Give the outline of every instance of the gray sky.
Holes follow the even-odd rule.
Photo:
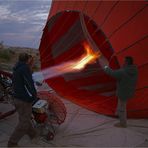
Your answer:
[[[15,46],[28,47],[38,48],[42,34],[42,31],[45,25],[46,21],[50,8],[51,4],[51,0],[0,0],[0,41],[4,41],[4,44],[7,45]]]

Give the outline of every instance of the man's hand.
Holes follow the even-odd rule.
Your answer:
[[[108,68],[107,64],[105,67],[104,65],[104,69],[107,69]]]
[[[42,86],[42,83],[37,81],[34,83],[38,86]]]
[[[103,68],[108,65],[109,65],[109,64],[108,60],[104,57],[102,55],[99,59],[99,63],[102,68]]]

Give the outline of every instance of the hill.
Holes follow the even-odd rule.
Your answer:
[[[18,47],[4,46],[0,46],[0,70],[11,71],[12,71],[12,69],[14,65],[17,61],[19,53],[24,52],[25,52],[32,55],[34,58],[34,71],[38,71],[40,68],[40,62],[39,51],[36,49],[24,47]]]

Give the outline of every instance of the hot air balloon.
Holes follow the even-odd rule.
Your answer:
[[[139,75],[135,96],[129,100],[127,107],[128,117],[137,118],[148,118],[148,77],[147,79],[148,71],[148,28],[147,30],[148,22],[148,10],[146,1],[70,1],[53,1],[51,8],[43,33],[39,49],[40,50],[41,68],[43,70],[65,62],[73,61],[77,61],[76,63],[81,70],[75,72],[71,71],[72,67],[62,67],[70,70],[68,73],[64,73],[56,77],[52,78],[46,79],[47,84],[51,87],[61,96],[83,107],[98,113],[107,115],[114,116],[117,103],[117,98],[115,94],[116,90],[116,80],[104,73],[100,60],[105,63],[108,62],[111,68],[116,69],[120,68],[122,66],[125,56],[133,56],[135,63],[138,67]],[[86,63],[85,62],[85,67],[80,68],[78,61],[85,61],[85,56],[91,55],[89,54],[92,53],[94,59]],[[98,58],[94,58],[96,54]]]

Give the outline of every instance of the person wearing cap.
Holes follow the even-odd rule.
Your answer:
[[[128,100],[134,96],[137,80],[138,76],[138,72],[137,67],[133,62],[133,58],[129,56],[128,56],[124,58],[124,63],[123,67],[117,70],[112,70],[110,67],[106,66],[104,67],[104,71],[109,75],[113,77],[117,80],[117,91],[116,91],[118,99],[117,111],[116,113],[119,118],[120,122],[115,124],[114,126],[118,127],[122,127],[123,128],[127,127],[127,120],[126,105]]]

